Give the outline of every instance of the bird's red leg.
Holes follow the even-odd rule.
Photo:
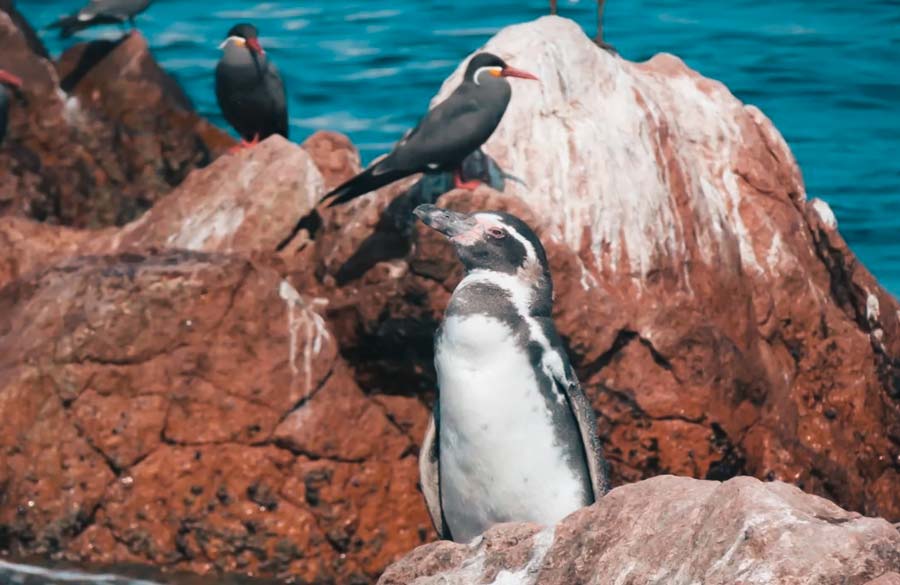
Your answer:
[[[550,14],[552,15],[556,15],[557,13],[557,0],[550,0]]]
[[[482,182],[476,179],[477,180],[464,181],[462,175],[461,169],[456,169],[453,174],[454,182],[454,187],[457,189],[463,189],[467,190],[472,191],[482,184]]]
[[[227,151],[232,154],[251,148],[259,144],[260,140],[259,135],[257,132],[250,141],[246,141],[243,137],[238,144],[232,147]]]

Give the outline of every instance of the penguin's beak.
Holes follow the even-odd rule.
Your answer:
[[[477,219],[469,215],[441,208],[431,204],[424,204],[417,207],[413,212],[424,224],[451,239],[455,238],[469,232],[478,225]]]

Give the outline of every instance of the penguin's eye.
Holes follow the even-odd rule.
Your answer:
[[[501,239],[505,238],[507,234],[502,228],[496,227],[488,228],[487,233],[493,238],[497,239]]]

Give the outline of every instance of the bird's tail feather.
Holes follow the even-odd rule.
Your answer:
[[[375,164],[326,194],[320,201],[324,202],[330,200],[328,206],[332,207],[375,190],[381,187],[407,176],[408,172],[392,170],[384,171],[380,164]]]
[[[47,26],[47,29],[60,29],[60,38],[66,38],[70,37],[75,33],[85,28],[84,23],[78,19],[77,15],[72,15],[70,16],[63,17]]]

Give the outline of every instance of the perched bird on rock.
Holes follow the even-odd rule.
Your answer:
[[[422,204],[414,210],[416,217],[451,240],[465,269],[465,276],[453,293],[435,340],[435,361],[439,390],[431,422],[421,449],[420,470],[423,493],[435,527],[443,538],[466,543],[496,523],[522,521],[552,525],[574,511],[592,503],[608,490],[606,466],[599,447],[594,411],[583,393],[552,320],[552,282],[545,250],[532,230],[521,220],[507,213],[481,212],[469,215]]]
[[[61,38],[67,38],[80,31],[95,25],[110,24],[117,24],[122,25],[126,22],[130,23],[131,27],[135,28],[134,18],[150,6],[153,0],[92,0],[75,14],[64,17],[51,24],[48,28],[59,29]]]
[[[215,75],[217,100],[225,118],[242,137],[242,146],[251,146],[274,134],[279,134],[287,138],[289,133],[287,103],[285,88],[281,75],[260,44],[256,27],[243,22],[231,28],[221,46],[223,54],[217,66]]]
[[[617,53],[613,46],[604,41],[603,36],[603,17],[605,4],[606,0],[597,0],[597,32],[594,41],[598,46],[614,54]],[[557,13],[557,0],[550,0],[550,8],[551,14],[556,15]]]
[[[5,138],[8,122],[9,109],[12,96],[12,91],[18,90],[22,85],[22,80],[18,77],[4,70],[0,70],[0,145]]]
[[[511,88],[507,79],[511,77],[536,80],[534,75],[509,66],[498,56],[488,53],[479,53],[470,60],[462,83],[449,97],[429,111],[414,129],[408,132],[390,153],[364,171],[325,195],[323,201],[330,201],[330,206],[345,202],[403,178],[421,172],[429,173],[454,171],[455,187],[473,189],[479,182],[467,182],[461,177],[460,167],[464,159],[488,140],[502,119],[511,98]]]

